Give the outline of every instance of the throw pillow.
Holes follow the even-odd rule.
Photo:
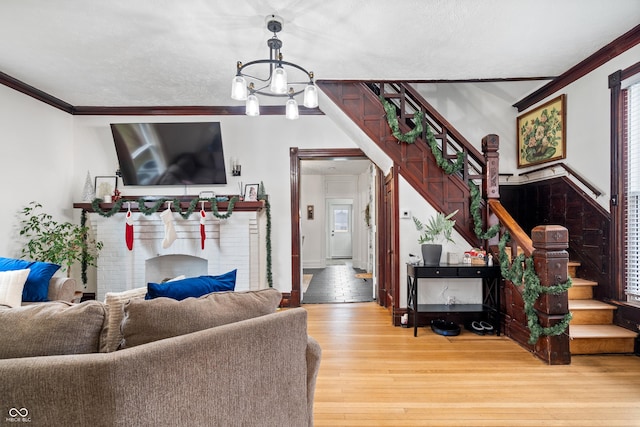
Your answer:
[[[168,298],[158,298],[150,300],[132,299],[127,302],[124,309],[125,314],[122,326],[123,341],[120,348],[127,348],[166,338],[185,334],[268,314],[275,312],[280,303],[282,295],[278,290],[270,288],[265,290],[234,292],[223,292],[211,293],[199,298],[189,298],[179,301]]]
[[[37,261],[29,261],[20,259],[4,258],[0,258],[0,271],[10,271],[26,269],[31,269],[23,289],[22,297],[22,301],[29,302],[43,302],[48,301],[48,288],[50,279],[61,266],[55,264]]]
[[[29,269],[22,269],[24,270],[19,270],[0,272],[0,305],[6,305],[10,307],[18,307],[21,305],[23,288],[30,271]]]
[[[235,289],[236,276],[237,270],[234,270],[218,276],[201,276],[165,282],[166,283],[148,283],[148,290],[145,299],[152,299],[160,297],[165,297],[180,300],[191,297],[196,298],[212,292],[231,291]]]
[[[95,353],[99,350],[101,335],[107,319],[106,306],[98,301],[88,301],[78,304],[73,304],[68,302],[56,301],[43,304],[28,305],[15,308],[0,308],[0,359],[55,355]]]
[[[115,351],[122,340],[122,334],[120,326],[124,316],[124,304],[133,298],[144,299],[147,291],[147,287],[141,287],[121,292],[107,292],[105,295],[105,303],[107,307],[108,315],[108,322],[105,334],[105,338],[101,346],[100,352],[111,352]]]

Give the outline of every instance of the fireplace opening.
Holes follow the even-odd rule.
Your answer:
[[[145,282],[159,283],[179,276],[194,277],[208,274],[208,261],[202,258],[190,255],[175,254],[163,255],[152,258],[145,261]]]

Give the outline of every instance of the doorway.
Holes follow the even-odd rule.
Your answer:
[[[350,160],[365,161],[370,174],[372,164],[360,149],[302,150],[291,148],[292,237],[292,281],[291,306],[296,306],[301,303],[374,301],[376,295],[375,290],[375,237],[368,235],[375,232],[375,227],[369,223],[364,227],[364,212],[369,213],[368,200],[357,197],[348,197],[343,194],[337,197],[329,197],[345,190],[349,184],[348,180],[334,177],[318,184],[310,190],[309,182],[315,182],[302,173],[302,166],[309,164],[316,166],[326,163],[337,165],[348,164]],[[321,193],[321,199],[310,200],[311,194],[317,193],[319,188]],[[322,234],[314,233],[313,228],[322,225]],[[321,293],[332,296],[325,299],[313,297]],[[375,187],[376,183],[372,178],[370,187]],[[309,256],[309,251],[314,251],[313,256]],[[325,162],[315,162],[311,160],[322,160]],[[309,276],[313,282],[310,287]],[[362,246],[362,238],[366,242]]]

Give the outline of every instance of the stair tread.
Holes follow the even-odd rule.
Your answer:
[[[571,339],[578,338],[636,338],[637,333],[621,327],[613,325],[571,325],[569,329]]]
[[[572,276],[572,286],[597,286],[598,284],[597,282],[579,278],[573,278]]]
[[[590,299],[588,300],[569,300],[568,302],[569,310],[614,310],[618,308],[613,305],[605,303],[600,301]]]

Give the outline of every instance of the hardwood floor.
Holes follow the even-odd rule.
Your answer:
[[[393,327],[387,310],[372,302],[349,304],[304,304],[308,312],[308,333],[320,342],[323,352],[315,395],[314,412],[315,426],[578,426],[640,426],[640,357],[628,355],[574,356],[571,365],[548,366],[506,337],[480,336],[464,331],[458,337],[442,337],[423,327],[418,330],[418,337],[413,338],[413,329]]]

